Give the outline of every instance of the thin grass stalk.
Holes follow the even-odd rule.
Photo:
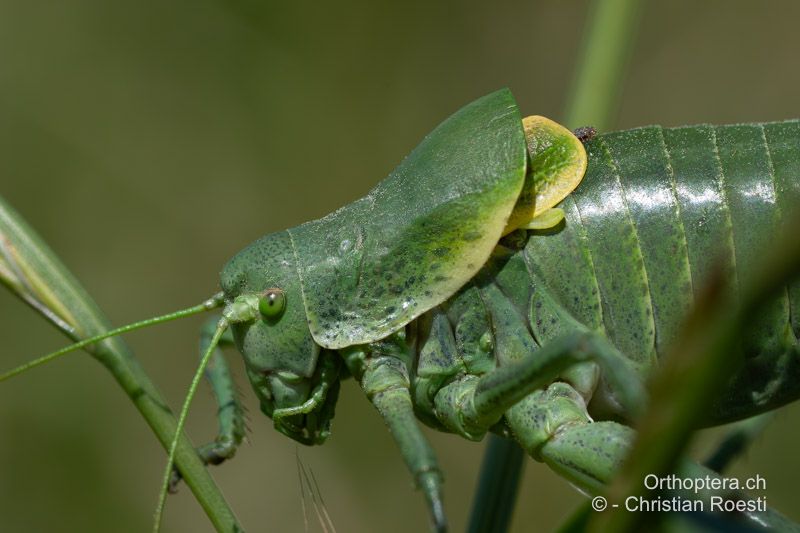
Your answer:
[[[755,440],[761,436],[768,425],[775,417],[775,411],[769,412],[737,422],[729,429],[721,440],[717,443],[716,447],[703,462],[704,466],[720,474],[724,473],[734,461],[744,454]]]
[[[644,3],[640,0],[594,0],[589,8],[585,30],[578,61],[565,109],[564,123],[571,127],[587,124],[593,125],[599,130],[603,130],[613,125],[613,118],[616,114],[621,94],[622,82],[632,51]]]
[[[503,533],[508,530],[513,513],[520,479],[524,470],[524,453],[515,441],[490,433],[480,472],[467,533]]]

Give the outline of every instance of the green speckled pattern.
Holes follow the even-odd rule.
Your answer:
[[[680,218],[674,183],[665,146],[661,128],[650,127],[609,134],[604,137],[604,143],[616,165],[619,175],[626,177],[621,182],[626,205],[635,226],[646,272],[655,329],[655,345],[657,353],[662,353],[678,333],[679,323],[689,308],[692,296],[691,281],[684,228]]]
[[[604,331],[600,293],[585,229],[582,224],[565,223],[556,236],[547,239],[545,235],[536,235],[529,239],[524,251],[526,259],[530,266],[533,278],[540,280],[537,286],[546,288],[571,316],[591,330]],[[566,220],[578,220],[579,216],[574,198],[570,195],[559,205],[565,212]]]
[[[567,220],[566,225],[579,223],[583,225],[587,245],[600,293],[603,322],[609,337],[624,354],[641,364],[651,364],[655,359],[655,327],[642,250],[634,220],[628,206],[618,166],[601,136],[588,145],[589,167],[582,183],[571,196],[577,205],[578,218]],[[545,274],[544,281],[549,284],[549,275]]]
[[[301,279],[311,334],[320,345],[333,349],[380,339],[451,296],[478,272],[497,242],[522,187],[526,163],[525,145],[520,116],[510,92],[503,90],[484,97],[461,109],[438,127],[384,180],[365,197],[325,217],[289,230]]]
[[[258,294],[269,288],[279,287],[284,291],[286,298],[285,310],[278,319],[239,323],[231,326],[238,349],[243,354],[247,367],[258,373],[269,371],[288,371],[300,376],[309,377],[314,373],[320,348],[312,338],[307,323],[300,282],[288,232],[282,231],[259,238],[241,251],[226,264],[221,275],[221,285],[228,301],[242,294]]]

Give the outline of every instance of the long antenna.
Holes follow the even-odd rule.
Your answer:
[[[172,472],[178,441],[183,430],[191,402],[195,394],[202,376],[222,336],[229,325],[228,319],[224,317],[219,320],[213,336],[193,378],[179,416],[174,436],[170,444],[168,459],[159,496],[158,504],[155,512],[153,532],[158,533],[161,525],[168,487]]]
[[[197,314],[220,307],[224,303],[223,294],[221,291],[199,305],[126,325],[86,339],[23,364],[0,375],[0,383],[28,370],[56,359],[66,354],[111,337],[150,326]]]

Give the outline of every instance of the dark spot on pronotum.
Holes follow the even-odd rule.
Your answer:
[[[573,130],[573,134],[583,143],[587,142],[596,136],[597,132],[593,126],[584,126]]]
[[[442,257],[446,255],[448,253],[448,249],[445,247],[440,247],[433,250],[433,254],[438,257]]]

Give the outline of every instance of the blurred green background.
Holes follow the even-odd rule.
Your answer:
[[[0,192],[38,229],[117,325],[192,304],[216,291],[218,270],[232,254],[260,235],[318,217],[361,196],[392,169],[440,120],[470,100],[505,85],[512,88],[525,114],[561,115],[587,11],[587,2],[336,2],[259,2],[251,0],[25,2],[2,0],[0,4]],[[104,369],[82,353],[4,383],[0,389],[0,531],[147,531],[150,525],[165,457],[152,434]],[[800,2],[683,1],[647,2],[619,107],[616,126],[769,120],[800,117],[797,23]],[[426,511],[384,427],[352,382],[344,385],[331,440],[323,447],[298,449],[303,462],[313,470],[338,531],[417,531],[426,528]],[[259,411],[239,366],[235,365],[251,416],[252,434],[234,461],[212,471],[248,531],[304,531],[294,443],[277,434]],[[786,407],[733,473],[740,476],[759,474],[766,478],[768,503],[799,521],[795,489],[800,466],[800,405]],[[177,407],[194,372],[197,331],[203,317],[131,334],[129,340],[150,375]],[[569,485],[532,461],[528,466],[514,523],[514,531],[550,531],[583,499]],[[64,339],[19,301],[0,290],[0,366],[5,369],[64,344]],[[464,530],[483,446],[452,436],[431,434],[446,476],[446,504],[455,531]],[[210,531],[210,525],[186,488],[168,501],[165,531]],[[196,398],[188,429],[197,443],[213,436],[216,426],[209,392]]]

